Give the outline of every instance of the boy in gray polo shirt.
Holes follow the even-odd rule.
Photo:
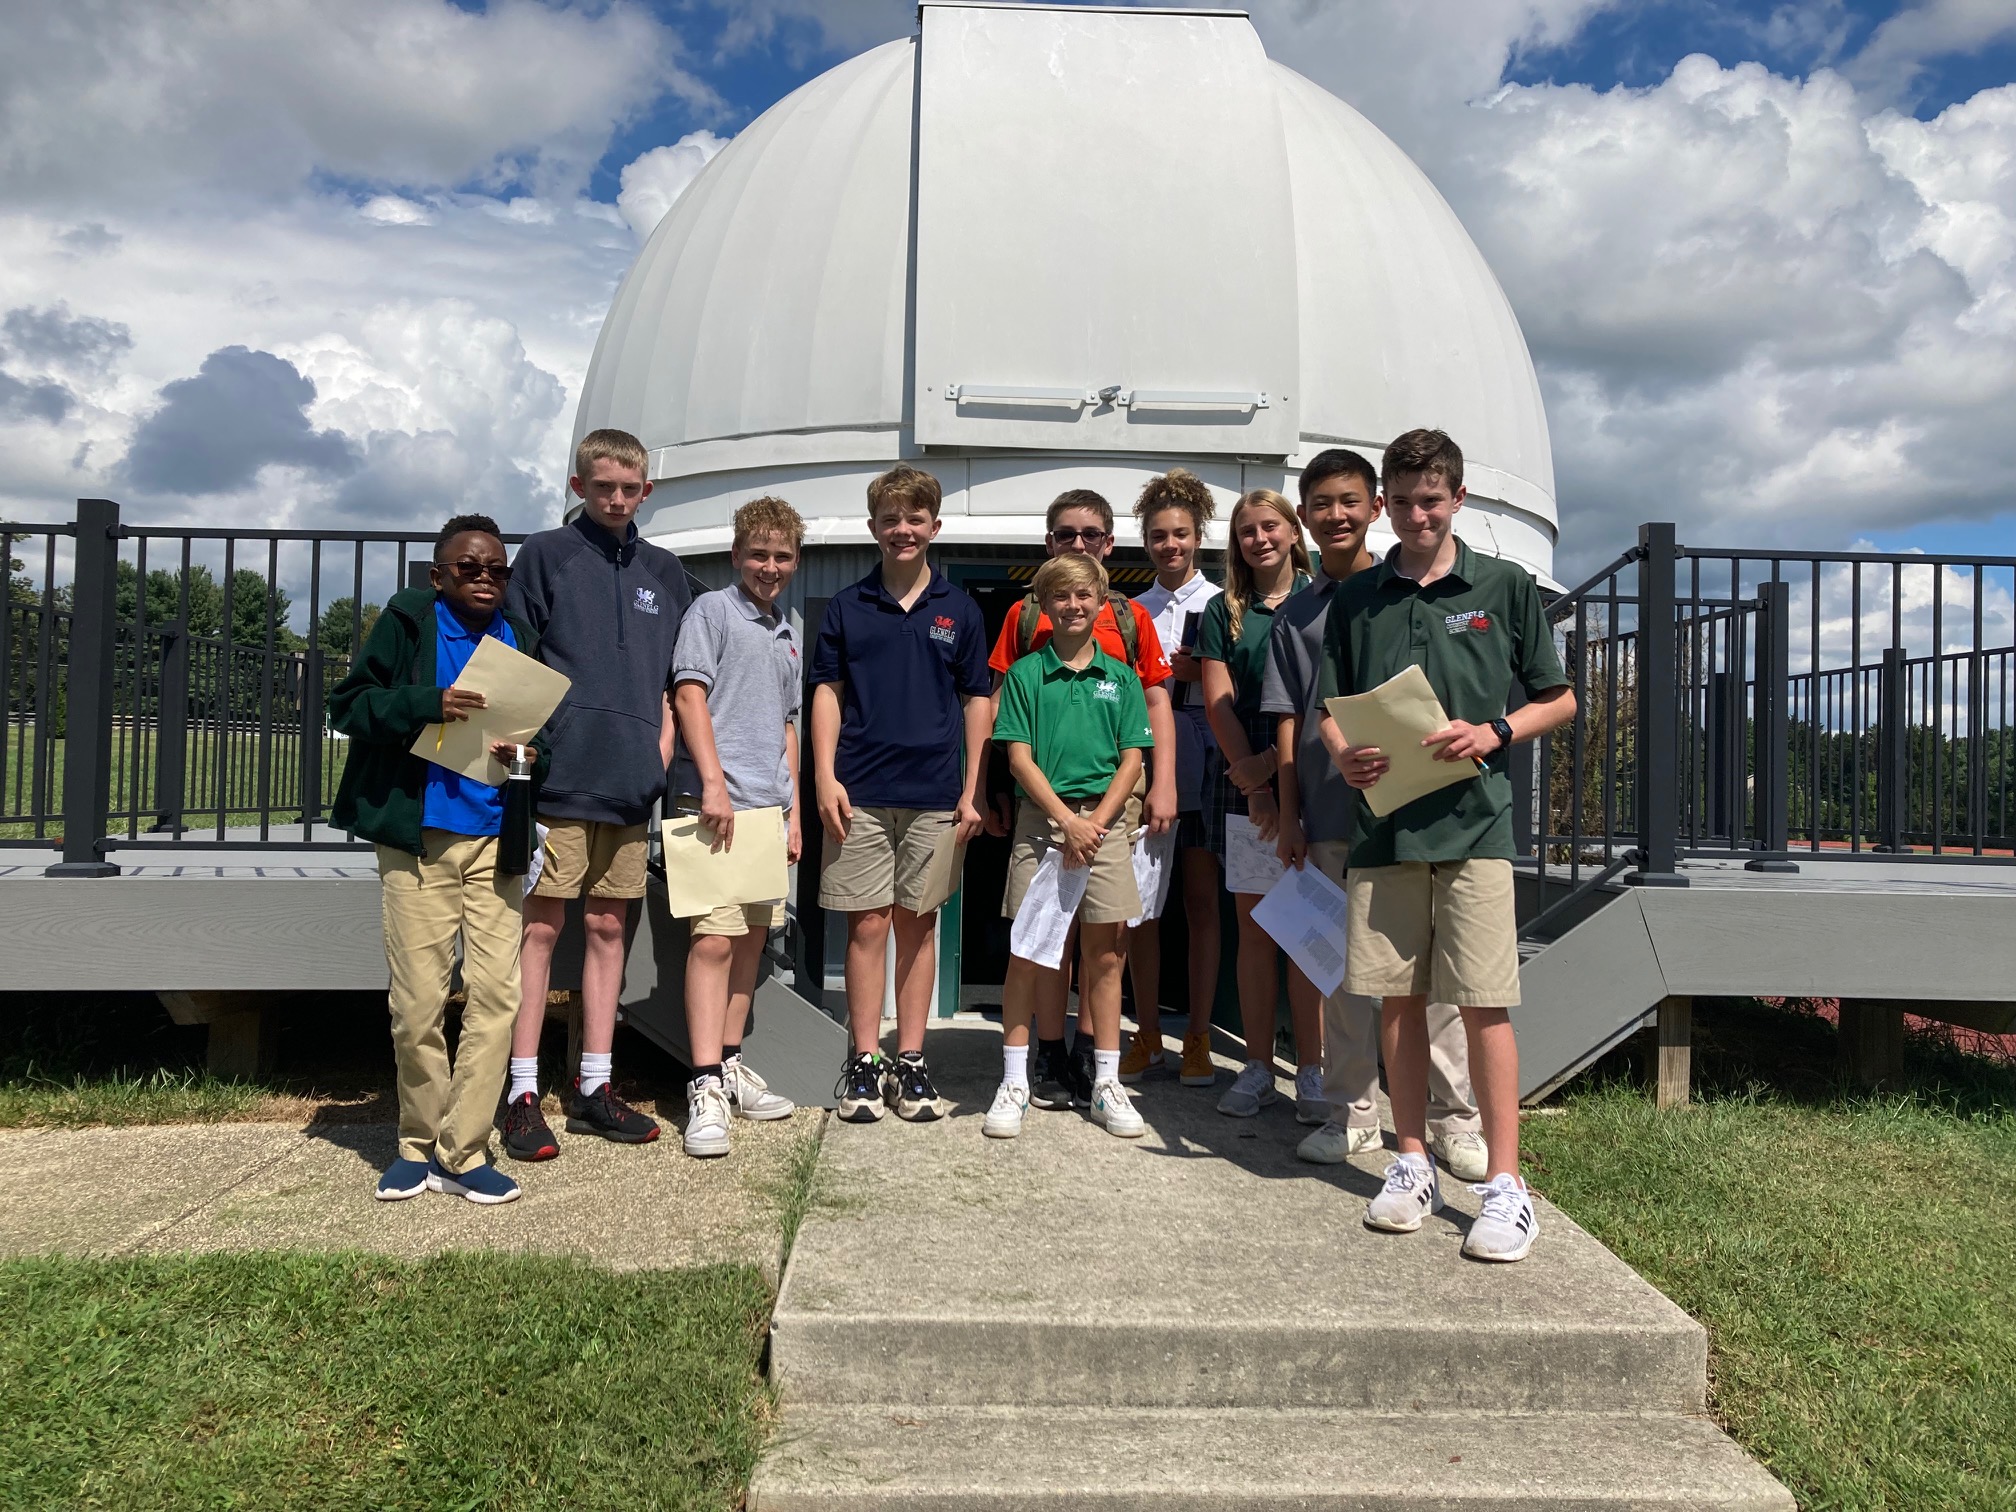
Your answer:
[[[787,812],[787,858],[795,864],[801,848],[794,718],[799,714],[802,670],[798,649],[779,601],[798,564],[804,532],[802,517],[782,499],[767,497],[748,502],[735,513],[732,559],[739,581],[695,599],[684,622],[674,664],[674,706],[682,742],[672,781],[682,809],[695,810],[732,850],[737,812],[778,806]],[[795,1108],[742,1063],[740,1052],[764,942],[784,910],[782,901],[724,905],[693,922],[686,971],[685,998],[693,1078],[688,1087],[684,1149],[694,1157],[728,1154],[730,1114],[760,1120],[787,1118]]]
[[[1333,881],[1343,886],[1353,814],[1353,790],[1328,758],[1317,729],[1320,670],[1328,609],[1340,582],[1378,563],[1367,544],[1368,531],[1384,506],[1371,462],[1352,450],[1332,448],[1315,456],[1299,475],[1300,515],[1320,551],[1319,575],[1278,610],[1263,687],[1262,712],[1279,716],[1277,743],[1281,790],[1281,829],[1277,850],[1285,865],[1312,862]],[[1340,986],[1323,1004],[1323,1067],[1329,1120],[1302,1140],[1296,1154],[1313,1163],[1335,1164],[1382,1144],[1377,1105],[1380,1005],[1377,999],[1345,993]],[[1431,1003],[1427,1011],[1430,1047],[1428,1144],[1457,1180],[1483,1181],[1487,1157],[1469,1080],[1467,1047],[1459,1013],[1452,1004]]]

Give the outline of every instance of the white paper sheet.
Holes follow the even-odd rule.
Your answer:
[[[1325,997],[1334,994],[1344,979],[1347,948],[1347,894],[1312,863],[1298,868],[1283,868],[1283,876],[1252,909],[1252,917],[1282,948]]]
[[[1172,873],[1177,830],[1173,825],[1160,836],[1150,836],[1143,829],[1132,845],[1133,870],[1142,905],[1142,913],[1129,921],[1129,927],[1136,927],[1146,921],[1158,919],[1165,906]]]
[[[1011,954],[1053,970],[1061,965],[1070,927],[1089,883],[1090,867],[1062,868],[1062,847],[1052,846],[1044,853],[1015,917],[1011,932]]]
[[[1258,829],[1246,815],[1228,814],[1225,821],[1225,870],[1227,891],[1237,894],[1266,894],[1280,878],[1284,869],[1276,853],[1274,841],[1261,839]]]

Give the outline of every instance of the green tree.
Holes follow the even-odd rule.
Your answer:
[[[363,605],[360,625],[354,598],[347,595],[333,600],[325,607],[313,633],[314,644],[332,661],[348,662],[353,648],[353,631],[358,645],[371,633],[379,616],[381,606],[368,602]]]

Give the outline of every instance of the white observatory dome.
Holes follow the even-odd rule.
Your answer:
[[[1465,448],[1471,503],[1458,520],[1465,538],[1550,580],[1557,521],[1547,427],[1534,370],[1510,306],[1473,242],[1422,171],[1354,109],[1266,56],[1244,14],[925,2],[917,36],[877,47],[815,78],[760,116],[709,164],[656,228],[613,302],[587,374],[575,433],[609,425],[635,432],[651,450],[654,491],[642,528],[670,548],[701,557],[726,550],[733,508],[761,492],[787,496],[811,523],[810,544],[866,545],[864,483],[899,458],[932,470],[946,486],[944,547],[1037,545],[1047,501],[1066,486],[1098,487],[1123,514],[1144,478],[1180,461],[1229,499],[1248,486],[1286,487],[1299,463],[1331,444],[1368,453],[1413,426],[1441,426]]]

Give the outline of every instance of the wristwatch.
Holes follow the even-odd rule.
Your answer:
[[[1489,722],[1489,727],[1498,737],[1500,741],[1500,752],[1506,751],[1513,742],[1513,731],[1508,721],[1502,717],[1498,717]]]

